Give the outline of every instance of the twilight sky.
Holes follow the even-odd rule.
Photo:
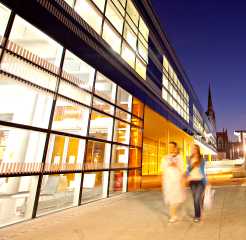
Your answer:
[[[246,2],[241,0],[228,1],[220,0],[171,0],[167,1],[163,0],[152,0],[152,3],[161,21],[162,25],[184,68],[205,110],[207,106],[208,85],[211,80],[214,106],[217,118],[217,130],[221,130],[223,127],[228,129],[231,135],[234,129],[246,129]]]

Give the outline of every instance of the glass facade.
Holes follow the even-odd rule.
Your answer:
[[[33,25],[18,15],[18,11],[10,9],[0,3],[0,102],[5,104],[0,104],[0,227],[63,209],[69,208],[129,191],[138,191],[142,186],[144,177],[151,175],[160,175],[161,158],[168,152],[167,145],[169,141],[176,141],[182,147],[181,152],[185,160],[189,154],[192,138],[162,116],[160,118],[142,102],[119,85],[124,79],[110,79],[106,73],[118,70],[105,65],[105,70],[99,65],[97,69],[91,66],[78,56],[72,46],[62,46],[62,40],[52,38],[38,28],[42,24]],[[99,43],[113,60],[118,53],[141,78],[146,79],[149,48],[149,30],[140,12],[136,7],[138,2],[131,0],[64,0],[67,4],[57,1],[54,8],[59,7],[57,18],[60,10],[65,12],[69,20],[73,18],[73,22],[84,20],[90,27],[85,28],[83,34],[90,40],[91,35],[99,37],[106,42]],[[201,117],[193,108],[194,116],[189,114],[189,95],[165,56],[163,63],[159,62],[163,75],[162,98],[187,122],[193,117],[194,126],[199,130]],[[124,80],[132,82],[128,90],[157,105],[156,109],[160,109],[162,101],[158,103],[152,94],[148,94],[149,82],[138,92],[139,80],[128,68],[129,76]],[[86,53],[98,57],[100,53],[88,48]],[[126,65],[118,61],[119,67],[126,68]],[[65,26],[61,20],[61,28]]]
[[[196,130],[202,135],[204,134],[204,130],[203,121],[201,116],[199,112],[195,106],[194,104],[193,106],[193,126],[195,130]]]
[[[146,71],[148,63],[148,46],[149,30],[140,14],[131,0],[77,0],[74,8],[77,13],[109,44],[112,49],[122,57],[143,79],[146,79]],[[70,0],[68,3],[71,6]]]
[[[14,15],[10,25],[10,33],[5,45],[1,40],[1,63],[0,82],[0,101],[5,103],[0,106],[0,226],[6,225],[62,209],[104,198],[127,191],[128,185],[133,189],[137,190],[140,177],[137,170],[141,169],[142,136],[143,126],[143,111],[144,105],[137,99],[84,61],[18,15]],[[104,25],[123,32],[123,23],[118,19],[125,10],[123,6],[126,2],[108,1],[107,8],[104,1],[94,1],[82,0],[76,2],[75,8],[90,14],[84,18],[88,21],[98,19],[91,25],[100,32],[100,20],[101,12],[106,6],[106,14],[115,25],[105,21]],[[0,4],[0,35],[2,41],[12,11]],[[65,1],[73,8],[74,1]]]
[[[177,75],[166,57],[167,56],[163,56],[163,78],[162,97],[180,116],[188,122],[189,122],[189,96],[187,92],[178,78]]]

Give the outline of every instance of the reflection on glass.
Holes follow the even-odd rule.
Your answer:
[[[142,146],[142,129],[140,128],[135,127],[131,127],[131,145],[136,146]]]
[[[63,66],[63,71],[62,76],[69,81],[73,82],[75,84],[80,88],[84,88],[88,90],[92,90],[93,83],[94,81],[95,69],[90,66],[75,55],[70,52],[67,49],[66,53]]]
[[[117,117],[128,122],[132,121],[131,120],[131,114],[128,113],[117,108],[116,111],[116,117]]]
[[[40,127],[47,128],[50,116],[53,99],[53,95],[35,88],[30,87],[29,85],[18,81],[6,76],[7,75],[0,74],[0,102],[5,104],[0,104],[0,120],[11,122],[19,123],[29,125]]]
[[[143,121],[138,118],[134,116],[132,116],[131,123],[134,125],[138,127],[142,127],[143,125]]]
[[[142,118],[143,118],[144,109],[144,105],[141,101],[136,98],[133,98],[133,106],[132,113],[136,116]]]
[[[127,171],[120,170],[122,171],[111,171],[110,174],[110,186],[109,191],[110,195],[113,195],[118,194],[124,192],[126,192],[127,186]]]
[[[47,154],[47,156],[45,164],[45,172],[60,172],[77,170],[81,170],[82,169],[85,147],[85,140],[77,138],[69,137],[58,135],[53,135],[53,133],[50,137],[49,146]]]
[[[5,31],[8,21],[10,14],[10,10],[4,6],[5,5],[0,4],[0,43],[1,45],[1,41],[3,36],[5,32]]]
[[[93,100],[93,107],[99,110],[109,114],[112,115],[114,114],[114,106],[96,97],[94,97]]]
[[[112,132],[113,122],[113,118],[95,111],[92,111],[90,125],[89,136],[92,137],[106,140],[110,141],[112,138]]]
[[[0,126],[0,174],[3,175],[26,173],[30,172],[35,173],[39,173],[41,170],[41,165],[46,136],[46,134],[38,132],[2,126]]]
[[[111,168],[127,168],[128,164],[129,148],[125,146],[115,145],[113,145],[112,157],[111,164]]]
[[[115,103],[116,88],[116,84],[100,73],[98,71],[97,73],[95,87],[95,93],[99,96],[113,103]]]
[[[128,191],[133,192],[133,191],[137,191],[141,189],[141,171],[139,170],[129,170],[128,175]]]
[[[102,21],[102,15],[96,8],[90,0],[77,0],[75,6],[75,10],[90,26],[99,34],[101,33]],[[97,2],[99,1],[94,1]]]
[[[138,148],[130,147],[129,163],[129,168],[140,167],[141,167],[141,162],[142,152],[141,148]]]
[[[111,149],[111,145],[107,143],[92,141],[88,141],[87,145],[86,156],[85,160],[84,169],[87,170],[102,169],[109,168],[110,156]]]
[[[132,104],[132,95],[131,95],[126,91],[120,87],[118,87],[117,96],[117,105],[122,108],[129,112],[131,112]]]
[[[13,224],[13,223],[33,218],[32,217],[32,214],[37,185],[38,177],[34,176],[28,177],[25,176],[21,177],[16,177],[0,178],[0,227],[9,224]]]
[[[115,120],[114,137],[114,141],[120,143],[129,144],[130,132],[130,125],[124,122],[117,120]]]
[[[60,64],[61,56],[62,52],[62,48],[60,45],[45,34],[18,16],[16,16],[13,25],[9,38],[9,40],[15,43],[20,47],[29,51],[46,60],[59,68]]]
[[[81,174],[59,174],[55,175],[43,175],[41,190],[38,203],[37,215],[41,215],[47,213],[57,210],[63,209],[69,207],[78,205],[79,194],[80,188],[81,178]]]
[[[64,132],[68,132],[74,134],[82,135],[85,136],[87,132],[88,121],[89,115],[89,108],[84,107],[71,101],[66,100],[65,98],[60,98],[60,96],[57,100],[55,110],[53,122],[52,127],[52,129]]]
[[[107,196],[108,180],[108,172],[103,172],[105,171],[101,172],[84,173],[83,184],[82,199],[82,203],[83,203],[104,198],[108,197]]]

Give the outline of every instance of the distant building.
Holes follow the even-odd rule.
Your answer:
[[[242,157],[243,157],[244,152],[243,151],[242,143],[240,142],[231,142],[229,143],[230,147],[229,146],[230,150],[230,159],[235,160],[233,159],[238,159]]]
[[[217,156],[219,160],[225,159],[229,159],[230,157],[230,147],[228,135],[227,130],[223,129],[222,132],[218,132],[216,133],[217,137],[217,150],[218,154]]]

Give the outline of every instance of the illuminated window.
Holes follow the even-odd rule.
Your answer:
[[[75,6],[75,10],[99,35],[101,33],[102,23],[102,14],[98,11],[90,0],[77,0]],[[100,0],[100,1],[94,1],[98,3],[101,2],[105,2]]]
[[[39,216],[44,214],[58,210],[63,209],[74,206],[78,204],[80,184],[81,180],[81,173],[72,173],[70,174],[47,175],[43,175],[42,181],[41,190],[38,203],[37,215]]]
[[[131,192],[137,191],[141,189],[141,170],[137,170],[139,169],[135,170],[129,170],[128,175],[128,190],[129,192],[133,191]]]
[[[71,7],[75,6],[74,5],[74,0],[63,0]]]
[[[129,163],[129,167],[133,168],[136,167],[141,167],[141,163],[142,153],[141,148],[131,147],[130,148]]]
[[[105,41],[111,46],[113,50],[120,54],[121,44],[121,38],[120,36],[106,20],[104,23],[103,31],[103,35],[102,36]]]
[[[96,97],[94,97],[93,100],[93,107],[104,112],[109,114],[112,115],[114,114],[114,106]]]
[[[141,17],[140,16],[139,29],[140,33],[142,34],[146,41],[148,41],[149,31],[146,25]]]
[[[54,95],[41,90],[37,87],[32,86],[21,81],[15,80],[13,78],[7,77],[7,75],[0,74],[0,102],[4,103],[6,104],[0,104],[0,120],[4,121],[17,123],[46,128],[49,127],[48,126],[52,105]]]
[[[193,106],[193,126],[199,133],[203,134],[204,132],[203,121],[201,116],[199,112],[195,106],[194,104]]]
[[[134,68],[135,64],[135,53],[129,48],[125,42],[123,42],[122,50],[122,54],[121,55],[124,60],[132,67]]]
[[[120,143],[129,144],[130,134],[130,125],[124,122],[117,120],[115,120],[114,138],[114,141]]]
[[[118,31],[121,35],[123,28],[123,21],[124,21],[122,16],[112,2],[112,1],[109,0],[107,4],[106,12],[106,16],[112,24]]]
[[[183,118],[188,122],[189,122],[189,97],[186,91],[181,83],[178,78],[176,74],[166,57],[164,55],[163,60],[163,74],[162,79],[163,83],[162,94],[162,98],[169,103],[170,106]]]
[[[92,0],[102,12],[104,11],[105,1],[106,0]]]
[[[113,118],[95,111],[92,111],[90,125],[89,136],[92,137],[106,140],[111,141],[112,139],[112,138]]]
[[[127,186],[127,171],[125,170],[120,170],[118,171],[111,171],[110,174],[110,181],[109,190],[110,196],[113,195],[119,194],[125,192],[126,192]]]
[[[63,71],[62,76],[67,80],[77,85],[78,87],[83,88],[90,90],[92,90],[93,83],[94,81],[95,69],[83,61],[75,55],[68,51],[66,51],[65,57],[63,65]]]
[[[15,43],[16,44],[21,48],[27,50],[36,55],[58,67],[60,66],[61,55],[62,53],[62,48],[59,44],[42,32],[24,20],[18,16],[16,16],[13,25],[9,38],[9,40]]]
[[[144,109],[144,105],[141,101],[136,98],[133,98],[133,106],[132,113],[136,116],[140,118],[143,118]]]
[[[103,171],[101,172],[89,172],[84,174],[83,181],[82,201],[82,203],[85,203],[96,200],[106,198],[107,196],[108,181],[109,175],[108,171]]]
[[[128,113],[117,108],[116,111],[116,117],[117,117],[128,122],[132,121],[131,120],[131,115]]]
[[[88,141],[87,146],[85,162],[84,167],[85,170],[90,170],[107,169],[109,168],[110,158],[111,149],[111,145],[107,143],[100,142],[94,141]]]
[[[146,79],[146,65],[142,62],[144,61],[142,61],[138,58],[136,58],[136,70],[139,75],[144,79]]]
[[[128,24],[125,24],[124,29],[124,37],[125,39],[132,48],[136,51],[137,37]]]
[[[69,137],[60,135],[56,135],[52,134],[49,141],[49,146],[44,170],[46,173],[55,172],[61,172],[70,170],[82,170],[84,157],[85,145],[85,141],[86,140],[73,137]]]
[[[99,72],[97,72],[95,87],[95,93],[99,96],[113,103],[115,102],[116,88],[116,84],[114,83],[105,76],[103,75]]]
[[[10,14],[10,10],[4,6],[5,5],[0,4],[0,44],[2,39],[2,38],[4,34],[8,21]]]
[[[60,96],[57,100],[55,110],[53,122],[52,127],[54,130],[76,134],[85,136],[87,132],[87,128],[89,115],[89,108],[84,107],[71,101],[66,100],[65,98],[60,98]]]
[[[90,105],[91,101],[91,94],[90,94],[85,91],[84,91],[77,86],[72,84],[71,82],[63,81],[63,80],[60,82],[59,89],[58,93],[63,96],[70,98],[72,98],[71,99],[83,104]]]
[[[125,146],[115,145],[113,145],[112,158],[111,164],[111,168],[127,168],[128,166],[128,162],[129,148]]]
[[[127,11],[128,15],[129,15],[136,26],[138,26],[139,16],[139,14],[131,0],[128,0],[127,3]]]
[[[0,209],[0,220],[1,218],[0,225],[1,227],[5,225],[14,223],[32,218],[32,214],[36,192],[38,180],[38,176],[23,176],[21,177],[13,177],[9,178],[9,177],[4,178],[4,177],[0,178],[0,196],[1,200]]]
[[[120,87],[118,87],[117,98],[117,105],[122,108],[129,112],[131,112],[132,104],[132,95],[131,95],[126,91]]]

